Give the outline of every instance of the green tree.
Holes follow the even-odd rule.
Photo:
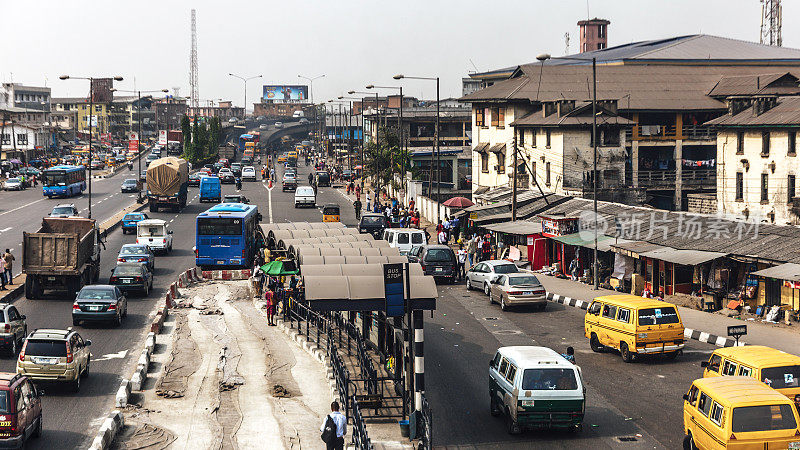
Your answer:
[[[364,155],[364,172],[367,177],[377,178],[377,186],[387,186],[391,183],[394,188],[401,188],[400,183],[397,177],[401,178],[404,173],[410,169],[410,159],[408,154],[404,149],[400,148],[400,142],[396,129],[384,126],[378,127],[379,139],[379,146],[376,146],[375,142],[371,141],[366,145]]]
[[[191,129],[191,125],[190,118],[186,115],[184,115],[181,120],[181,128],[182,132],[184,149],[182,157],[188,161],[193,161],[194,152],[194,148],[192,140]]]

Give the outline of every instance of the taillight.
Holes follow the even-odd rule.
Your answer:
[[[66,362],[69,363],[73,362],[73,354],[69,344],[69,342],[68,342],[64,345],[66,345]]]
[[[108,308],[109,311],[114,311],[118,308],[117,307],[116,303],[111,303]]]
[[[120,262],[126,262],[124,258],[118,258],[117,261]]]
[[[195,248],[194,251],[196,258],[199,257],[199,252],[197,248]]]
[[[246,257],[245,256],[245,250],[243,247],[241,254],[242,258]]]
[[[76,301],[74,304],[73,302],[73,306],[72,309],[75,310],[80,310],[80,307]]]
[[[522,295],[523,293],[523,291],[509,291],[508,294],[511,295]]]
[[[27,343],[27,339],[24,343],[22,348],[19,354],[19,361],[22,362],[23,362],[25,358],[25,354]]]
[[[109,281],[112,283],[116,282],[119,279],[115,276],[111,276],[113,277],[110,277]]]
[[[10,324],[6,323],[4,326],[4,332],[9,333],[11,331]]]
[[[135,276],[135,281],[137,282],[141,282],[143,281],[142,277],[138,276],[136,278]]]

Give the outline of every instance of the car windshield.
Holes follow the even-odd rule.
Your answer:
[[[650,308],[640,309],[638,313],[639,326],[671,324],[678,323],[679,319],[676,311],[674,307],[664,307],[660,308]]]
[[[574,369],[565,369],[550,368],[546,369],[525,369],[523,373],[522,386],[522,390],[574,390],[578,389],[577,381]]]
[[[0,413],[8,413],[10,412],[9,407],[9,398],[8,396],[9,392],[7,391],[4,390],[0,391]]]
[[[53,209],[52,214],[56,215],[65,214],[72,214],[73,212],[73,208],[71,207],[57,207]]]
[[[136,185],[137,181],[133,179],[127,179],[125,180],[124,180],[123,184],[128,185]]]
[[[731,430],[734,433],[745,432],[781,430],[793,429],[797,426],[791,405],[787,404],[782,404],[778,405],[763,405],[733,408],[733,412]]]
[[[425,262],[450,262],[453,260],[452,255],[452,251],[446,249],[436,248],[432,248],[434,249],[429,249],[425,256]]]
[[[790,365],[792,366],[787,366],[764,368],[761,372],[762,381],[766,384],[774,389],[791,388],[795,388],[800,387],[800,365]]]
[[[518,273],[519,269],[513,264],[502,264],[498,265],[494,265],[494,272],[500,274]]]
[[[114,275],[120,276],[141,275],[141,266],[133,266],[121,265],[116,267],[114,271]]]
[[[137,214],[129,214],[125,216],[124,216],[123,220],[128,221],[138,220],[142,220],[143,218],[141,215]]]
[[[509,285],[513,286],[530,285],[540,285],[539,280],[534,276],[515,276],[513,277],[509,277]]]
[[[114,298],[114,294],[112,289],[104,289],[91,288],[87,289],[82,289],[79,293],[77,298],[85,300],[108,300]]]
[[[63,171],[46,171],[44,177],[44,186],[66,186],[66,173]]]
[[[364,225],[383,225],[385,222],[385,218],[382,216],[366,216],[361,218],[361,224]]]
[[[16,183],[20,182],[20,178],[10,178],[7,180],[7,184],[8,182],[12,183]]]
[[[140,226],[138,229],[138,236],[164,236],[164,227],[159,225],[149,225],[147,226]]]
[[[59,340],[37,340],[27,339],[25,347],[25,354],[33,356],[58,357],[63,357],[67,356],[66,342]]]
[[[121,248],[120,254],[125,255],[143,255],[147,254],[146,248],[142,246],[125,246]]]
[[[242,235],[243,231],[242,230],[241,219],[233,218],[197,218],[197,235],[214,236],[221,236],[225,235],[230,236]]]

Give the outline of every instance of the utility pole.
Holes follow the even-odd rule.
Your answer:
[[[518,157],[517,136],[517,132],[516,127],[512,127],[513,133],[513,169],[512,192],[511,215],[511,220],[512,222],[516,220],[517,208],[517,173]]]

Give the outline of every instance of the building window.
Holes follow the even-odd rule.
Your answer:
[[[519,132],[519,145],[520,147],[524,147],[525,143],[525,133],[524,129],[520,129]]]
[[[546,166],[545,183],[549,187],[551,183],[551,164],[550,162],[546,162]]]
[[[531,134],[531,145],[532,147],[536,147],[537,145],[537,135],[538,129],[533,128]]]
[[[0,141],[3,145],[10,145],[11,143],[11,135],[8,133],[4,133],[1,138]]]
[[[788,196],[787,203],[792,203],[795,195],[796,185],[796,179],[795,175],[788,175],[787,186],[787,192]]]
[[[736,175],[736,183],[735,187],[736,191],[736,196],[735,200],[740,201],[744,200],[743,199],[743,173],[741,172],[737,172]]]
[[[736,154],[739,155],[743,155],[744,153],[744,132],[742,131],[738,131],[736,135]]]
[[[28,135],[25,133],[19,133],[21,134],[17,134],[17,144],[22,145],[27,145],[28,143]]]
[[[484,174],[489,172],[489,167],[488,169],[489,163],[489,157],[488,153],[484,152],[480,153],[481,157],[481,170]]]
[[[500,107],[491,108],[491,126],[499,128],[504,128],[504,108]]]
[[[505,174],[506,170],[505,163],[506,165],[505,158],[506,160],[505,155],[504,153],[496,153],[497,163],[497,173],[500,174]]]
[[[796,132],[794,131],[789,131],[788,134],[788,155],[792,156],[796,155]]]
[[[598,51],[599,49],[603,49],[603,43],[598,43],[597,46]]]
[[[476,126],[483,127],[485,126],[485,109],[483,108],[476,108]]]
[[[586,52],[588,48],[588,44],[586,43],[584,43],[583,46],[583,52]],[[585,34],[585,29],[584,31],[584,36]]]
[[[546,148],[550,148],[551,144],[551,130],[549,129],[547,129],[545,133],[546,135],[546,143],[545,141]]]
[[[761,202],[768,202],[768,174],[762,172],[761,177]]]
[[[100,105],[95,105],[95,111],[97,112],[101,112],[102,110],[102,106]]]
[[[598,36],[601,38],[605,38],[606,26],[604,25],[599,25],[598,30]]]
[[[770,132],[766,131],[762,133],[762,147],[761,156],[765,157],[769,155],[770,149]]]

